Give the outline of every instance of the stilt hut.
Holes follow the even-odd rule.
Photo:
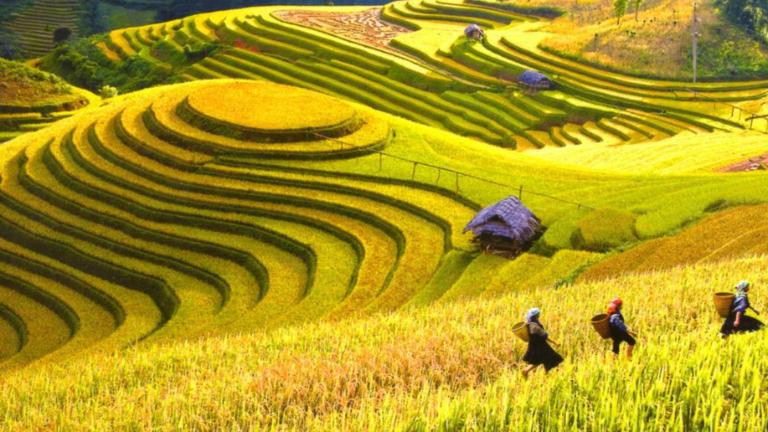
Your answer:
[[[526,70],[519,75],[517,80],[520,85],[530,90],[544,90],[553,88],[554,86],[553,82],[545,75],[539,72],[531,70]]]
[[[464,232],[472,231],[475,236],[473,240],[484,252],[498,254],[510,257],[516,256],[528,249],[543,231],[540,220],[513,195],[501,201],[483,209],[464,227]]]

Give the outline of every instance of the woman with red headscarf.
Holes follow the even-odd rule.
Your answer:
[[[608,304],[607,312],[609,319],[609,325],[611,338],[613,341],[613,353],[618,356],[620,349],[620,345],[623,341],[627,343],[627,357],[631,358],[634,347],[636,343],[633,333],[629,331],[625,323],[621,310],[623,303],[620,298],[616,298]]]

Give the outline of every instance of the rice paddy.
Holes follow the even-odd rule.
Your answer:
[[[152,429],[171,424],[180,429],[353,430],[444,430],[449,428],[479,430],[572,430],[640,429],[649,430],[731,429],[762,430],[768,423],[763,408],[766,339],[759,332],[724,342],[715,337],[720,323],[710,299],[713,291],[726,287],[739,278],[747,278],[764,288],[765,256],[714,264],[698,265],[661,272],[621,276],[603,283],[585,282],[554,290],[529,289],[494,300],[472,300],[415,309],[361,320],[309,324],[272,331],[132,349],[112,355],[86,357],[64,365],[51,364],[37,369],[35,375],[11,374],[1,384],[6,395],[0,407],[6,426],[40,428],[52,422],[62,430]],[[510,321],[518,321],[530,303],[542,306],[542,322],[563,347],[566,363],[545,376],[542,372],[525,381],[517,369],[525,346],[512,334]],[[625,316],[640,335],[633,361],[609,359],[609,346],[593,330],[587,320],[618,292],[625,300]]]

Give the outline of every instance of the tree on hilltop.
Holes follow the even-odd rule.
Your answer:
[[[628,0],[613,0],[613,5],[614,13],[617,18],[617,25],[620,25],[621,19],[625,14],[627,9]]]
[[[635,21],[638,22],[639,20],[639,8],[643,2],[643,0],[632,0],[632,4],[634,5],[635,13]]]

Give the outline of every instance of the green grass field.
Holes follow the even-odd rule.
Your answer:
[[[130,62],[139,57],[181,75],[188,82],[144,89],[108,99],[0,145],[0,359],[5,395],[0,414],[6,428],[73,430],[729,430],[763,431],[768,423],[764,405],[765,342],[762,333],[721,341],[716,337],[719,321],[710,298],[742,279],[753,281],[752,303],[763,309],[768,231],[762,221],[768,195],[764,170],[726,173],[723,169],[768,153],[765,136],[738,108],[760,106],[767,88],[763,80],[690,84],[609,72],[541,48],[546,20],[531,9],[453,0],[412,0],[389,3],[372,16],[368,7],[262,7],[203,14],[167,23],[117,30],[89,41],[112,62]],[[513,259],[481,252],[463,228],[482,207],[514,195],[540,219],[545,231],[530,249]],[[563,367],[525,382],[518,371],[524,347],[511,328],[532,305],[543,308],[542,320],[567,358]],[[614,360],[588,321],[618,294],[625,300],[627,320],[641,334],[634,361]],[[537,69],[553,78],[555,89],[533,92],[509,78],[526,69]],[[488,37],[473,43],[462,36],[468,21],[485,26]],[[204,56],[189,55],[200,43],[217,46]]]

